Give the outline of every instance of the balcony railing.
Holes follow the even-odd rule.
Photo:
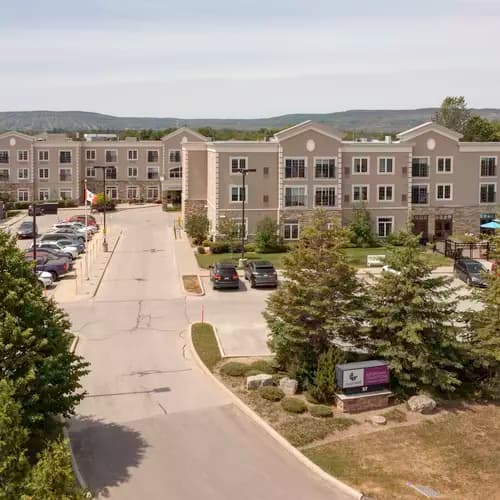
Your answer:
[[[61,173],[59,176],[59,180],[62,182],[71,182],[72,180],[72,175],[70,174],[65,174]]]
[[[419,164],[421,165],[413,165],[412,168],[412,176],[415,177],[429,177],[429,165],[423,164]]]
[[[159,173],[157,172],[148,172],[147,174],[147,178],[150,180],[155,180],[159,179]]]
[[[419,193],[412,193],[412,204],[427,204],[428,202],[428,193],[426,192],[421,192]]]

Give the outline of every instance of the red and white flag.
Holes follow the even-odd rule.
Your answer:
[[[94,204],[96,200],[97,196],[89,190],[87,188],[86,191],[86,202],[91,202],[89,203]]]

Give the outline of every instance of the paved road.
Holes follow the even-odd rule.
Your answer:
[[[116,214],[114,222],[123,226],[124,232],[95,300],[65,305],[81,338],[77,351],[92,363],[92,373],[82,382],[89,395],[78,408],[78,415],[71,423],[70,434],[82,473],[91,488],[100,491],[100,497],[115,499],[221,500],[237,498],[243,500],[344,499],[346,495],[332,489],[292,457],[226,399],[225,394],[204,375],[190,358],[185,339],[187,324],[186,301],[179,288],[172,242],[167,227],[175,218],[156,209],[138,209]]]

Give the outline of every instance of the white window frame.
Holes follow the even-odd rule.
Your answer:
[[[74,178],[73,173],[73,171],[71,167],[59,167],[58,172],[58,182],[73,182]],[[61,177],[61,171],[63,170],[69,170],[71,175],[71,179],[69,180],[62,180]]]
[[[353,184],[352,186],[351,193],[351,197],[352,203],[364,203],[364,202],[368,203],[370,199],[370,185],[368,184]],[[359,199],[361,200],[356,200],[354,195],[355,189],[356,187],[362,188],[366,187],[367,189],[367,199],[365,200]]]
[[[59,200],[72,200],[73,198],[73,190],[70,188],[59,188],[58,192],[59,196]],[[70,196],[66,198],[62,198],[62,193],[65,192],[69,192],[70,194]]]
[[[308,178],[308,159],[307,157],[299,156],[296,157],[294,156],[283,157],[283,177],[286,181],[296,179],[301,180],[305,179],[304,180]],[[303,160],[304,162],[304,177],[286,177],[286,161],[288,160]]]
[[[31,170],[27,167],[21,167],[17,169],[17,179],[20,180],[29,180],[30,178],[30,174],[29,170]],[[21,173],[22,172],[23,172],[27,174],[26,176],[22,176]]]
[[[454,157],[452,156],[437,156],[436,159],[436,174],[445,175],[453,174],[454,166]],[[447,160],[445,159],[450,159],[450,171],[444,171],[446,170],[440,171],[439,168],[439,160]]]
[[[232,175],[240,175],[242,174],[238,171],[233,171],[232,166],[233,160],[237,160],[238,161],[239,169],[242,168],[247,169],[248,167],[248,157],[238,156],[231,156],[229,159],[229,174]],[[244,161],[245,165],[244,167],[241,167],[241,161]]]
[[[25,163],[29,161],[29,150],[24,149],[22,150],[17,150],[17,162],[20,163]],[[25,158],[21,158],[21,156],[25,156]]]
[[[38,174],[38,179],[42,179],[47,180],[50,178],[50,169],[47,167],[38,167],[38,171],[37,176]],[[46,176],[42,176],[40,172],[45,171],[47,175]]]
[[[104,156],[104,163],[107,164],[114,164],[118,163],[118,150],[116,149],[105,149]],[[114,153],[115,157],[115,159],[110,161],[108,161],[107,157],[108,153]]]
[[[48,162],[50,159],[50,154],[49,150],[38,150],[38,161],[41,162]],[[42,158],[42,153],[44,157],[45,155],[46,157],[47,158]]]
[[[160,190],[158,185],[153,185],[155,186],[147,186],[146,193],[146,199],[153,199],[153,197],[151,197],[147,194],[153,189],[156,189],[158,194],[157,195],[154,199],[156,200],[160,199]]]
[[[50,199],[50,192],[49,188],[39,188],[38,191],[38,201],[46,201]],[[44,192],[44,196],[40,196],[42,192],[43,194]],[[46,194],[46,198],[45,196]]]
[[[352,157],[352,161],[351,166],[352,175],[369,175],[370,173],[370,157],[364,156],[354,156],[356,157]],[[360,160],[360,167],[362,163],[361,159],[362,160],[366,160],[367,162],[367,171],[365,172],[356,172],[355,168],[355,164],[356,160]]]
[[[313,207],[315,208],[319,207],[328,209],[329,208],[335,208],[337,205],[337,186],[333,184],[327,184],[323,185],[314,185],[313,188]],[[318,189],[325,190],[330,189],[334,189],[334,204],[332,205],[317,205],[316,202],[316,194]]]
[[[484,178],[486,179],[490,178],[494,178],[498,176],[498,157],[494,155],[482,155],[479,162],[480,178]],[[495,175],[491,176],[485,176],[481,175],[481,166],[482,160],[488,158],[494,158],[495,160]]]
[[[427,179],[430,177],[431,169],[431,165],[430,156],[413,156],[411,159],[411,166],[410,164],[412,178],[419,179]],[[413,176],[413,160],[423,160],[421,159],[426,159],[426,164],[428,168],[428,175],[424,177],[420,176]]]
[[[160,150],[158,149],[148,149],[146,152],[146,163],[148,164],[155,165],[160,163]],[[149,153],[151,152],[153,152],[157,153],[157,160],[153,161],[150,161],[149,158]]]
[[[127,150],[127,157],[128,161],[138,161],[138,149],[131,149]],[[131,154],[131,153],[135,153],[136,154]]]
[[[395,217],[393,216],[387,216],[383,215],[385,216],[377,216],[376,219],[376,231],[377,237],[382,238],[387,238],[390,234],[394,233],[394,221]],[[388,219],[390,219],[391,229],[391,230],[388,235],[386,229],[386,226],[384,226],[384,233],[386,233],[387,234],[381,235],[379,233],[379,225],[381,222],[385,224],[389,223]],[[386,220],[382,221],[382,219],[386,219]]]
[[[27,189],[18,189],[17,192],[17,201],[21,202],[25,202],[30,201],[29,196],[29,190]],[[20,193],[26,193],[26,198],[23,197],[23,199],[20,198]]]
[[[241,217],[235,217],[230,220],[238,226],[238,235],[241,236],[241,228],[240,230],[241,224]],[[244,221],[245,229],[245,240],[248,236],[248,217],[245,217]]]
[[[168,163],[181,163],[182,159],[182,151],[178,149],[169,149],[168,152]],[[172,152],[174,154],[179,153],[179,160],[173,160],[172,161],[171,156]]]
[[[146,172],[146,176],[147,180],[154,181],[156,181],[160,179],[160,167],[158,166],[147,166]],[[150,172],[154,172],[153,171],[157,173],[157,177],[150,178],[149,175]]]
[[[498,198],[497,194],[498,194],[497,186],[497,182],[481,182],[479,185],[479,204],[484,205],[488,205],[495,204],[498,202]],[[489,185],[494,185],[495,200],[491,202],[490,201],[482,202],[481,199],[481,187],[483,186],[487,186]]]
[[[86,177],[90,177],[95,178],[96,176],[96,169],[93,167],[86,167]],[[89,173],[90,171],[90,175]]]
[[[395,189],[395,185],[393,184],[377,184],[376,189],[377,195],[377,202],[383,203],[387,203],[394,202]],[[384,191],[385,198],[384,199],[380,199],[380,188],[385,188]],[[391,188],[391,193],[392,195],[390,199],[387,198],[387,189],[385,189],[389,187]]]
[[[290,222],[284,221],[283,226],[283,238],[288,241],[296,241],[300,239],[300,224],[298,221]],[[287,226],[291,228],[296,226],[297,230],[297,237],[295,238],[288,238],[285,236],[286,228]]]
[[[413,205],[423,206],[427,206],[429,205],[431,200],[430,185],[429,183],[428,183],[417,182],[411,185],[409,196],[410,198],[410,204]],[[412,189],[417,186],[420,187],[426,187],[427,197],[427,202],[425,203],[413,203],[412,200]],[[419,179],[421,178],[417,178],[415,179]]]
[[[182,179],[182,166],[179,165],[179,166],[172,167],[168,169],[169,180],[170,179]],[[175,170],[179,170],[180,175],[178,176],[173,176],[172,177],[171,172]]]
[[[305,185],[300,184],[302,185],[287,185],[283,186],[283,190],[284,200],[283,204],[285,209],[291,209],[300,210],[307,209],[308,207],[308,187],[309,186]],[[304,205],[295,205],[287,206],[286,203],[286,193],[287,189],[302,189],[304,190],[303,194],[304,198]]]
[[[7,180],[0,181],[3,182],[10,182],[11,178],[10,173],[10,169],[5,167],[0,167],[0,171],[5,172],[7,172]]]
[[[86,152],[86,161],[96,161],[96,150],[94,149],[87,149]]]
[[[451,183],[437,183],[435,187],[436,191],[435,192],[435,197],[436,201],[452,201],[453,199],[453,184]],[[443,188],[443,195],[444,197],[445,192],[445,186],[450,186],[450,198],[442,197],[443,198],[438,197],[439,186]]]
[[[378,175],[394,175],[395,173],[395,157],[384,156],[381,156],[377,157],[377,171]],[[387,172],[387,164],[387,160],[391,160],[392,162],[392,170],[391,172]],[[385,172],[382,172],[380,168],[380,161],[385,159],[384,163],[384,167],[386,170]]]
[[[337,164],[336,157],[314,157],[313,160],[313,165],[314,173],[313,171],[314,179],[317,180],[331,181],[331,180],[336,178],[336,174]],[[317,177],[316,174],[316,166],[317,161],[331,161],[332,159],[334,163],[333,168],[333,173],[334,173],[333,177]]]
[[[129,165],[127,168],[127,174],[128,178],[136,178],[138,177],[138,173],[139,171],[138,166],[133,165]],[[131,176],[131,171],[135,171],[135,174],[132,174]]]
[[[62,165],[71,165],[73,162],[73,151],[71,150],[58,150],[58,163]],[[64,153],[69,154],[70,160],[69,162],[62,162],[61,159],[61,155]]]
[[[106,188],[106,197],[110,198],[110,199],[114,200],[118,199],[118,193],[119,195],[118,187],[115,185],[107,185]],[[112,194],[113,192],[113,196],[112,196],[108,194],[111,190]]]
[[[127,200],[136,199],[140,199],[140,187],[135,185],[130,185],[132,186],[127,186],[126,194],[127,198]],[[134,189],[136,190],[135,197],[130,197],[129,195],[129,191],[130,189]]]
[[[241,194],[243,186],[242,184],[236,185],[238,184],[233,184],[229,186],[229,202],[232,203],[242,203]],[[238,200],[233,200],[232,193],[233,195],[233,188],[238,188]],[[244,194],[246,203],[248,200],[248,185],[245,185],[245,194]]]
[[[10,164],[11,156],[10,151],[8,150],[0,150],[0,154],[6,154],[7,157],[7,161],[5,162],[1,162],[0,164],[2,165],[6,165]]]

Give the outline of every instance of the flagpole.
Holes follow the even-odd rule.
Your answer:
[[[88,251],[88,228],[87,205],[87,181],[86,179],[84,180],[85,190],[84,204],[85,224],[85,248],[86,252],[85,257],[86,279],[87,280],[89,280],[89,258]]]

